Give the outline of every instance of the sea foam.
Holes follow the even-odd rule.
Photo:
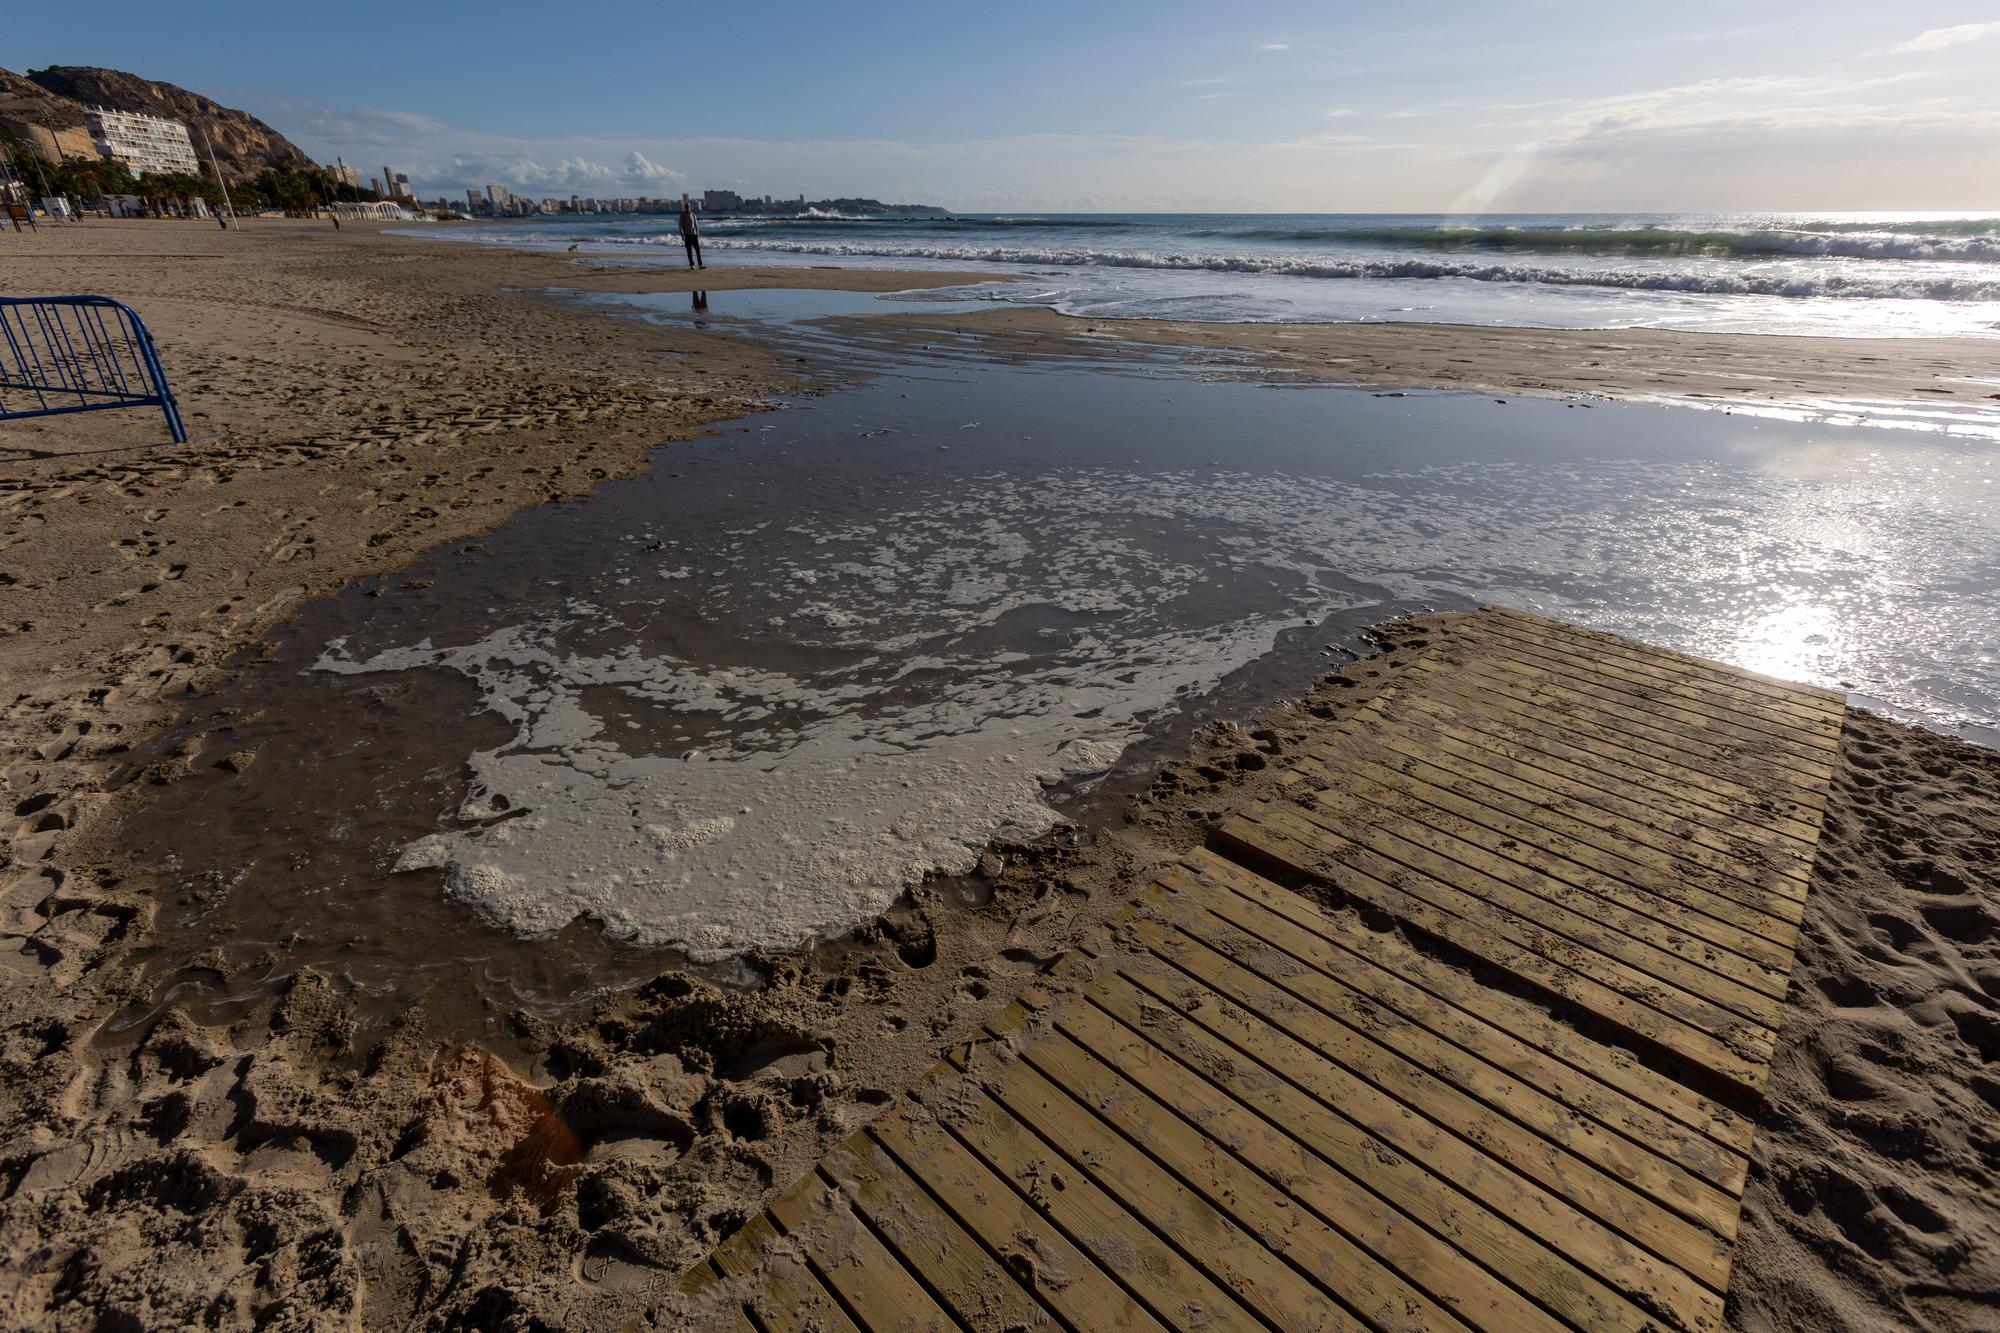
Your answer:
[[[1565,267],[1423,258],[1340,259],[1335,257],[1138,251],[1069,247],[875,242],[795,241],[760,237],[754,240],[712,239],[710,246],[810,255],[933,260],[962,263],[1148,269],[1322,279],[1457,279],[1478,282],[1696,294],[1955,302],[2000,302],[2000,278],[1935,271],[1878,274],[1840,269],[1670,268]]]

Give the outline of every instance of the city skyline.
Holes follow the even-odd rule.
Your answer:
[[[1559,0],[1495,9],[1449,0],[1416,15],[1301,3],[1270,3],[1218,30],[1212,11],[1187,4],[1017,7],[1008,23],[906,3],[830,12],[787,2],[752,27],[712,10],[683,15],[623,6],[596,15],[588,37],[550,35],[544,11],[501,0],[474,26],[364,0],[337,13],[288,9],[242,15],[201,0],[170,12],[119,2],[117,23],[43,9],[10,24],[10,61],[106,64],[194,88],[260,116],[321,161],[392,158],[421,197],[457,196],[468,183],[498,180],[526,196],[666,197],[713,187],[780,196],[858,194],[962,209],[1531,210],[1986,208],[2000,178],[2000,94],[1988,72],[2000,51],[2000,26],[1971,4],[1916,3],[1888,12],[1852,1],[1757,6],[1690,0],[1670,35],[1639,34],[1623,10]],[[278,79],[256,75],[278,50],[314,52]],[[384,29],[399,33],[388,60],[378,39]]]

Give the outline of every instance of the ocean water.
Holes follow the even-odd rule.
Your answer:
[[[1889,336],[2000,337],[2000,217],[1953,214],[1688,214],[1637,215],[1402,215],[1022,214],[886,219],[821,215],[769,218],[713,218],[704,222],[706,251],[719,263],[800,263],[998,270],[1028,279],[985,292],[989,299],[1047,305],[1072,315],[1236,321],[1408,320],[1543,327],[1641,327],[1854,337]],[[541,219],[426,233],[460,239],[628,257],[681,246],[670,217]]]

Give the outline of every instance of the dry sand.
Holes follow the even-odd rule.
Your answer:
[[[1358,707],[1442,621],[1392,627],[1381,656],[1355,664],[1249,730],[1211,729],[1106,838],[994,850],[988,907],[951,907],[928,889],[837,947],[763,961],[769,984],[735,993],[670,974],[573,1024],[518,1015],[515,1063],[437,1039],[413,1010],[390,1033],[357,1034],[350,1003],[325,977],[265,960],[284,983],[225,1028],[201,1028],[171,1008],[122,1033],[103,1026],[136,991],[128,957],[155,909],[147,887],[91,836],[121,795],[104,789],[121,753],[301,600],[644,463],[648,448],[800,384],[786,350],[586,313],[501,289],[590,284],[636,291],[633,274],[583,276],[564,259],[259,222],[226,236],[201,226],[131,223],[4,237],[10,291],[105,290],[131,299],[156,327],[201,443],[165,448],[143,412],[0,428],[1,772],[14,818],[3,875],[6,945],[0,985],[0,1326],[620,1328],[660,1303],[676,1274],[984,1019],[1066,944],[1119,908],[1132,872],[1194,844],[1313,725]],[[2000,1021],[2000,755],[1857,714],[1851,723],[1745,1217],[1731,1311],[1746,1328],[1996,1325]],[[1556,381],[1525,359],[1497,359],[1496,331],[1375,328],[1304,331],[1367,348],[1383,384],[1467,383],[1519,393]],[[701,285],[900,287],[964,276],[728,269],[702,274]],[[1565,365],[1600,335],[1532,335]],[[1898,375],[1912,387],[1940,372],[1911,349]],[[1725,340],[1724,359],[1766,355],[1762,340]],[[692,285],[670,269],[638,280],[655,291]],[[1648,338],[1650,375],[1678,354]],[[1420,342],[1439,357],[1396,358]]]

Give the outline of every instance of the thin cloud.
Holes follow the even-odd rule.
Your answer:
[[[1942,50],[1972,42],[2000,33],[2000,21],[1959,25],[1930,29],[1907,41],[1898,44],[1890,49],[1898,54],[1924,53]]]
[[[295,111],[296,123],[303,124],[305,135],[354,148],[398,147],[439,135],[450,128],[445,122],[411,112],[369,107],[337,109],[308,106]]]
[[[1541,108],[1550,113],[1521,123],[1549,129],[1557,138],[1718,122],[1745,124],[1796,118],[1826,123],[1876,120],[1912,104],[1906,97],[1886,107],[1864,99],[1868,91],[1927,80],[1927,73],[1911,72],[1866,79],[1807,76],[1764,75],[1709,79],[1693,83],[1602,97],[1488,107],[1488,113]]]
[[[1290,43],[1275,42],[1273,43],[1267,43],[1261,46],[1259,50],[1268,51],[1286,51],[1290,49]]]
[[[1348,107],[1331,108],[1326,114],[1331,118],[1348,118],[1361,114],[1356,108]]]

